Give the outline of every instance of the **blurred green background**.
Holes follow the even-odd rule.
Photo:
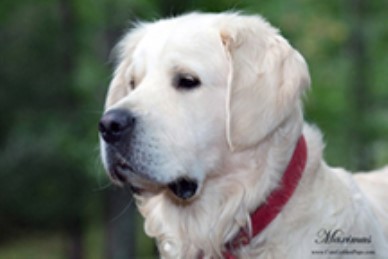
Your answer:
[[[260,13],[276,26],[305,57],[309,65],[312,77],[312,90],[307,95],[305,106],[307,120],[319,126],[325,134],[326,147],[325,156],[329,164],[355,170],[362,170],[382,166],[388,161],[388,1],[336,0],[271,0],[221,0],[217,1],[193,0],[17,0],[1,0],[0,5],[0,182],[0,258],[9,259],[57,258],[84,259],[156,258],[153,242],[144,237],[141,220],[136,211],[129,191],[111,186],[99,162],[97,127],[112,69],[111,49],[133,20],[150,20],[194,10],[210,11],[243,10],[249,13]]]

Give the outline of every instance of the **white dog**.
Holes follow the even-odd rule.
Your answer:
[[[323,145],[320,132],[303,122],[301,96],[310,84],[308,69],[302,56],[268,23],[260,17],[232,13],[212,14],[193,13],[175,18],[140,24],[123,38],[118,46],[119,55],[117,67],[106,100],[106,111],[99,124],[103,162],[112,179],[120,184],[127,183],[133,188],[139,209],[145,219],[145,231],[150,236],[156,238],[161,256],[167,258],[264,258],[285,259],[328,258],[388,258],[388,171],[353,176],[341,169],[330,168],[322,159]]]

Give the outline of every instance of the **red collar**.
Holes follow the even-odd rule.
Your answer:
[[[257,208],[258,209],[251,214],[251,224],[252,235],[250,235],[246,228],[240,230],[240,231],[226,246],[226,250],[223,254],[225,259],[230,259],[237,258],[233,255],[233,251],[244,245],[249,244],[250,240],[261,233],[277,216],[290,199],[296,188],[302,176],[302,174],[305,168],[307,157],[307,149],[304,136],[302,135],[299,139],[287,168],[281,180],[279,187],[270,193],[266,202]]]

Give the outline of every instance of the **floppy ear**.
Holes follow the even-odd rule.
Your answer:
[[[107,109],[116,103],[130,92],[130,80],[129,69],[132,63],[132,56],[135,49],[137,45],[143,37],[145,33],[145,24],[139,24],[136,28],[127,33],[120,41],[116,46],[114,50],[114,54],[116,55],[117,63],[113,77],[111,81],[106,99],[105,105],[105,109]]]
[[[302,92],[311,84],[307,66],[302,56],[290,46],[288,42],[272,27],[260,17],[250,16],[235,16],[227,21],[221,31],[221,38],[230,63],[230,74],[228,82],[227,115],[227,134],[229,146],[233,149],[245,149],[255,145],[271,133],[296,109],[301,109],[300,99]]]

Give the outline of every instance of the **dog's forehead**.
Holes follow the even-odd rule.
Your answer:
[[[159,56],[161,54],[171,54],[179,52],[188,52],[198,54],[202,52],[207,55],[209,55],[209,48],[216,48],[221,41],[217,28],[212,23],[209,17],[198,16],[189,18],[185,17],[174,18],[166,20],[162,20],[148,25],[143,38],[139,43],[137,50],[135,51],[135,55],[142,56],[144,59],[144,55],[151,56],[154,58]]]
[[[227,65],[225,53],[221,37],[219,30],[211,20],[201,17],[197,17],[192,19],[176,19],[164,20],[154,23],[148,25],[142,38],[133,54],[133,59],[139,70],[143,71],[143,74],[154,69],[170,69],[174,67],[183,67],[184,70],[193,71],[198,74],[210,73],[219,74],[217,77],[223,77],[227,70]]]

